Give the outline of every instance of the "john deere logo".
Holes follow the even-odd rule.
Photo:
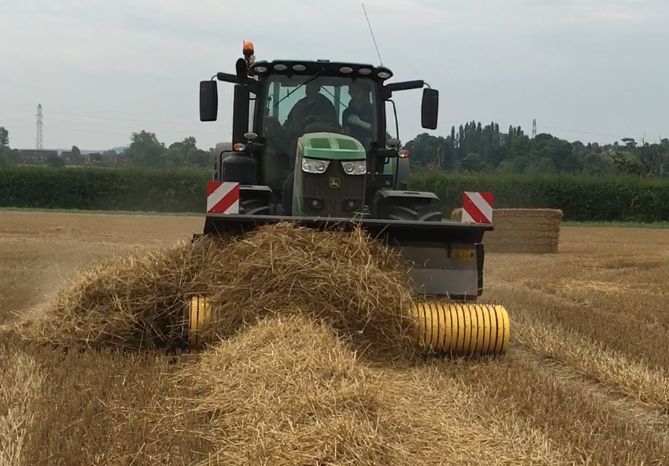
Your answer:
[[[332,189],[339,189],[341,185],[341,181],[339,178],[331,177],[329,180],[329,187]]]

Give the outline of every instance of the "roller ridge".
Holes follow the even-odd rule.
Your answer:
[[[431,302],[418,303],[413,307],[412,314],[416,328],[416,343],[424,350],[437,353],[445,353],[453,355],[471,355],[502,354],[507,351],[509,344],[509,320],[507,311],[503,306],[490,304],[449,303]]]

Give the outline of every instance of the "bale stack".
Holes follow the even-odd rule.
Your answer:
[[[486,247],[486,251],[505,253],[529,253],[533,254],[552,253],[558,253],[560,226],[563,216],[562,210],[552,209],[495,209],[493,216],[494,231],[485,233],[483,241]],[[452,210],[451,220],[460,222],[462,217],[462,208]]]

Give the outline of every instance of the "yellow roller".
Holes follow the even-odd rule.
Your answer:
[[[504,354],[509,346],[509,319],[506,309],[500,305],[465,303],[453,303],[425,302],[414,305],[412,309],[412,314],[415,319],[416,337],[419,346],[428,351],[448,353],[455,355],[494,354]]]
[[[212,319],[212,313],[210,304],[206,298],[199,296],[193,296],[188,303],[187,311],[188,329],[188,343],[190,348],[199,348],[204,342],[204,335]]]
[[[504,354],[509,346],[509,319],[506,309],[500,305],[428,301],[412,306],[411,313],[415,321],[416,339],[419,346],[427,351],[457,355],[490,354]],[[207,298],[194,295],[187,304],[188,342],[190,348],[200,348],[206,341],[208,328],[212,320],[212,310]]]

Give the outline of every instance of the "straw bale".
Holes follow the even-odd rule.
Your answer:
[[[407,282],[405,266],[401,265],[397,253],[372,240],[362,230],[321,232],[285,223],[261,228],[247,235],[224,242],[203,237],[194,242],[139,255],[119,256],[103,262],[76,278],[72,284],[62,290],[51,307],[40,320],[21,330],[27,338],[68,346],[143,348],[174,348],[184,344],[185,304],[190,296],[201,295],[210,297],[216,319],[208,331],[218,337],[228,337],[267,314],[303,312],[328,322],[344,337],[354,342],[361,348],[372,346],[372,350],[403,349],[410,344],[410,322],[405,312],[412,297]]]
[[[518,219],[517,220],[529,222],[533,220],[537,220],[543,222],[550,222],[561,221],[563,216],[562,211],[557,209],[494,209],[493,220],[499,219],[502,220]]]
[[[556,253],[558,249],[560,226],[563,215],[561,210],[551,209],[494,209],[493,218],[494,231],[485,233],[483,242],[488,252],[521,253]],[[463,208],[453,209],[451,216],[452,221],[461,221]]]

